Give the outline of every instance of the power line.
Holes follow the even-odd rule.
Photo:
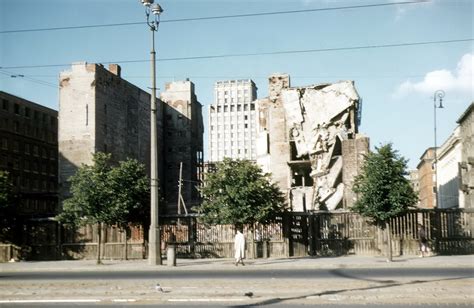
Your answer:
[[[38,84],[51,87],[58,89],[59,88],[58,85],[45,81],[29,77],[22,74],[15,74],[11,72],[3,71],[3,69],[0,73],[1,74],[5,75],[11,78],[19,78]]]
[[[185,22],[225,19],[240,18],[266,16],[288,14],[292,14],[327,11],[369,8],[402,5],[418,4],[420,3],[431,2],[431,0],[417,0],[415,1],[409,1],[385,3],[361,5],[334,7],[310,9],[296,10],[284,11],[268,12],[241,14],[217,16],[173,19],[159,21],[162,23]],[[146,23],[144,22],[129,22],[127,23],[121,23],[103,24],[91,25],[71,26],[44,28],[10,30],[0,31],[0,34],[20,33],[31,32],[55,31],[60,30],[69,30],[93,28],[126,26],[141,25]]]
[[[346,51],[355,50],[374,49],[385,48],[404,47],[439,44],[444,44],[474,41],[474,38],[465,38],[463,39],[444,40],[434,41],[425,41],[389,44],[368,45],[341,47],[327,48],[298,50],[276,51],[269,52],[247,53],[224,54],[218,55],[213,55],[195,56],[185,57],[165,58],[157,59],[158,62],[173,61],[196,60],[213,59],[237,57],[259,56],[270,55],[300,54],[307,53],[329,52],[334,51]],[[60,67],[66,67],[71,65],[69,64],[55,64],[33,65],[14,66],[4,67],[0,67],[0,69],[16,69],[37,68]],[[109,64],[120,64],[141,63],[148,62],[151,60],[136,60],[104,61],[98,61],[94,63]]]

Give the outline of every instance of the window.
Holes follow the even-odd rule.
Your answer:
[[[14,132],[19,133],[20,131],[20,123],[17,121],[15,121],[14,124]]]
[[[6,111],[9,111],[9,101],[5,99],[2,99],[2,109]]]
[[[14,105],[14,113],[18,115],[20,114],[20,107],[16,102]]]
[[[31,114],[31,109],[27,107],[25,107],[25,117],[30,118]]]
[[[25,143],[24,146],[24,153],[26,154],[30,154],[30,145],[27,143]]]
[[[255,105],[253,102],[250,106],[250,107],[252,111],[255,110]]]
[[[1,143],[2,149],[7,150],[8,150],[8,139],[4,138],[2,138],[2,142]]]

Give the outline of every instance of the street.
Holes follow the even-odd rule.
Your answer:
[[[411,304],[417,307],[471,307],[474,300],[474,269],[471,256],[457,257],[435,257],[422,260],[411,258],[388,264],[375,257],[359,258],[355,257],[326,259],[287,259],[259,261],[249,261],[245,267],[235,267],[230,260],[193,261],[180,261],[181,267],[148,267],[142,260],[99,266],[83,261],[62,261],[68,263],[41,262],[22,265],[16,264],[3,266],[0,275],[0,306],[5,307],[67,307],[72,305],[82,307],[101,305],[120,307],[129,305],[146,307],[158,304],[173,307],[205,306],[228,307],[249,307],[256,306],[297,307],[301,306],[336,307],[340,305],[370,305],[365,307],[404,307]],[[450,258],[453,263],[440,266]]]

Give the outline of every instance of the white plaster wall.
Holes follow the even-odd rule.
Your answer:
[[[448,139],[438,151],[438,159],[437,174],[438,182],[437,186],[438,190],[438,197],[439,203],[438,208],[449,208],[462,206],[465,203],[460,199],[464,198],[460,192],[459,164],[461,161],[462,149],[462,145],[459,141],[459,129],[456,129],[454,133]]]

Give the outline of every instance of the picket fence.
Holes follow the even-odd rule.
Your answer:
[[[382,255],[386,253],[387,235],[358,214],[345,212],[288,213],[272,224],[266,225],[245,226],[244,231],[247,241],[247,255],[252,258],[279,257],[327,256],[338,256],[351,254],[362,255]],[[77,229],[67,228],[52,220],[32,220],[25,223],[21,234],[15,244],[0,244],[0,261],[4,262],[12,258],[31,260],[96,259],[98,244],[98,228],[102,229],[102,240],[100,244],[103,259],[141,259],[147,257],[147,233],[140,227],[131,227],[128,231],[112,226],[88,225]],[[390,221],[393,256],[418,254],[419,247],[418,226],[423,226],[427,232],[432,251],[437,254],[474,254],[474,209],[437,210],[412,210]],[[197,215],[190,216],[170,216],[160,217],[162,255],[165,256],[168,245],[172,244],[176,247],[178,257],[201,258],[233,257],[234,225],[219,225],[207,226],[200,223]]]

